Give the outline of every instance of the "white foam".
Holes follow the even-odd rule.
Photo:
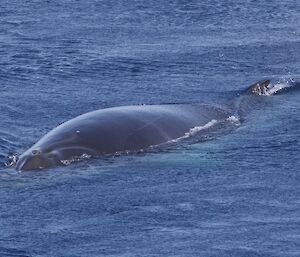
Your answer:
[[[237,117],[233,115],[229,117],[228,116],[227,121],[229,121],[237,126],[239,126],[241,123],[238,117]]]
[[[212,120],[203,126],[197,126],[191,129],[190,130],[189,132],[185,133],[185,136],[190,136],[202,130],[208,129],[209,128],[215,125],[218,121],[213,119],[214,120]]]
[[[71,158],[73,159],[67,160],[68,159],[64,160],[60,160],[60,161],[63,165],[67,165],[66,166],[71,164],[72,163],[77,161],[91,158],[92,156],[85,153],[81,154],[83,155],[76,157]]]
[[[178,142],[178,141],[189,137],[203,130],[210,128],[216,124],[218,123],[218,121],[214,119],[202,126],[196,126],[190,129],[188,133],[187,131],[184,135],[184,136],[168,141],[168,143]]]

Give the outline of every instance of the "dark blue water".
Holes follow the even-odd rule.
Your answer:
[[[245,121],[230,133],[218,134],[201,143],[177,145],[169,150],[136,156],[130,155],[108,160],[87,160],[47,171],[18,173],[12,168],[5,168],[6,155],[20,154],[38,140],[41,136],[60,123],[85,112],[106,107],[144,103],[219,102],[229,99],[234,93],[261,79],[270,78],[274,81],[300,80],[300,4],[298,0],[275,1],[107,1],[86,0],[44,1],[2,0],[0,4],[0,80],[1,84],[0,105],[1,114],[0,145],[0,256],[250,256],[300,256],[300,115],[299,90],[275,96],[265,97],[263,106],[250,112]]]

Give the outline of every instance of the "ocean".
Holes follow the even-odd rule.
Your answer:
[[[9,156],[19,156],[47,132],[61,123],[86,112],[109,107],[142,104],[183,103],[223,103],[258,80],[267,79],[284,84],[300,82],[300,1],[292,0],[181,1],[63,0],[42,1],[0,0],[0,81],[1,85],[0,104],[0,256],[60,256],[64,257],[95,256],[146,256],[255,257],[300,256],[300,90],[264,97],[264,104],[258,108],[254,106],[244,120],[229,131],[214,133],[207,139],[175,144],[166,149],[140,154],[129,154],[115,158],[82,160],[69,165],[41,171],[21,172],[5,165]]]

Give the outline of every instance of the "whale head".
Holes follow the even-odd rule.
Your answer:
[[[16,169],[20,171],[36,170],[41,169],[48,168],[59,165],[60,163],[58,156],[54,153],[44,153],[40,150],[36,149],[29,149],[21,155],[19,159],[16,164]]]

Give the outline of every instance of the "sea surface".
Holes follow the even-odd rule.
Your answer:
[[[43,171],[18,172],[12,167],[6,167],[8,156],[18,156],[47,132],[62,122],[92,110],[122,105],[202,102],[223,103],[258,80],[267,79],[285,84],[300,81],[300,2],[296,0],[228,0],[208,1],[180,0],[165,1],[79,0],[0,0],[0,108],[0,257],[51,256],[73,257],[86,256],[146,256],[255,257],[300,256],[300,90],[294,90],[287,93],[265,97],[263,107],[255,108],[247,114],[245,120],[228,132],[215,133],[207,139],[185,144],[178,143],[166,150],[122,156],[116,158],[83,160],[70,165]]]

